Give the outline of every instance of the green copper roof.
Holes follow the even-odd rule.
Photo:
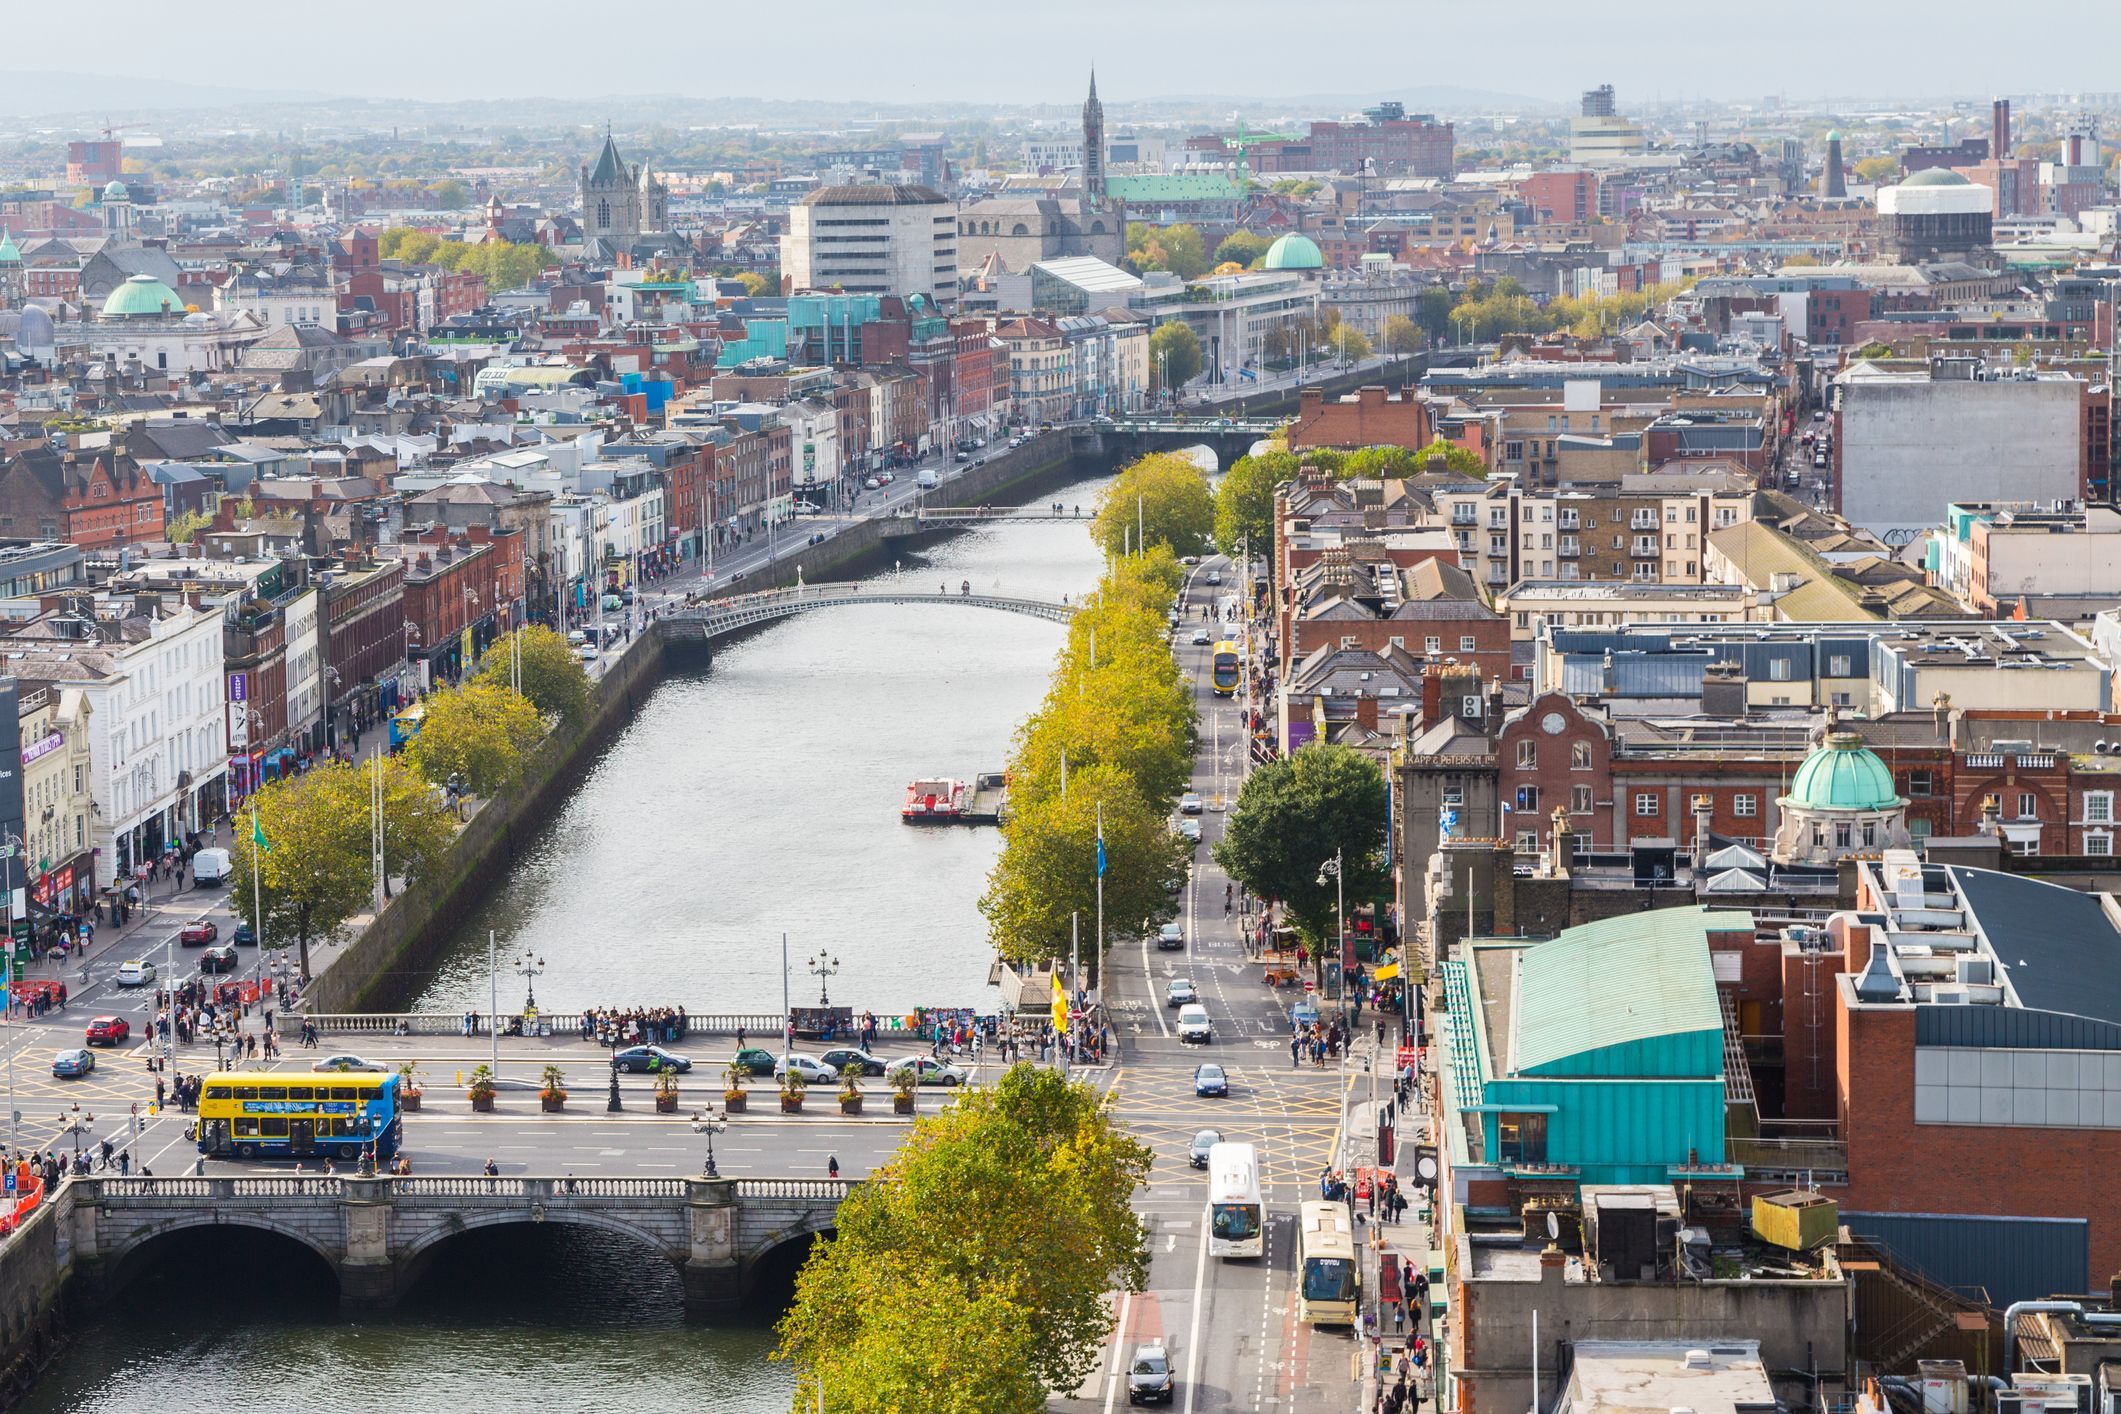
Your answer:
[[[1889,767],[1853,733],[1835,732],[1806,758],[1795,774],[1785,804],[1821,810],[1868,811],[1890,809],[1900,802]]]
[[[136,274],[113,290],[102,307],[102,317],[107,318],[154,316],[180,316],[185,313],[185,301],[162,282],[148,274]]]
[[[1211,201],[1236,201],[1243,196],[1243,187],[1230,176],[1219,173],[1196,173],[1192,174],[1129,174],[1109,175],[1104,179],[1107,197],[1133,204],[1148,205]]]
[[[1749,912],[1694,908],[1653,909],[1566,929],[1557,938],[1525,949],[1520,960],[1507,1070],[1516,1075],[1622,1074],[1651,1060],[1651,1051],[1636,1045],[1684,1036],[1714,1035],[1713,1042],[1657,1050],[1659,1070],[1633,1069],[1634,1074],[1716,1073],[1720,1070],[1722,1017],[1706,938],[1710,932],[1750,933],[1755,925]]]
[[[1262,261],[1262,269],[1269,270],[1317,269],[1323,267],[1324,262],[1320,249],[1312,239],[1299,233],[1288,233],[1277,238],[1268,249]]]
[[[10,233],[0,227],[0,264],[20,264],[21,254]]]

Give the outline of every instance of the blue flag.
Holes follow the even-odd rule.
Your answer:
[[[1107,859],[1104,840],[1102,834],[1102,812],[1100,803],[1098,814],[1096,845],[1096,875],[1100,880],[1105,875],[1107,868]]]

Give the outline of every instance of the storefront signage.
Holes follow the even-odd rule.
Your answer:
[[[61,748],[65,743],[64,733],[55,732],[24,748],[21,753],[22,763],[26,766],[52,751]]]
[[[237,672],[228,674],[228,691],[227,700],[233,703],[239,703],[247,701],[247,673]]]

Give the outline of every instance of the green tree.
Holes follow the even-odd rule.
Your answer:
[[[1341,320],[1322,345],[1345,362],[1358,362],[1371,356],[1372,348],[1367,336],[1360,330]]]
[[[1862,183],[1874,185],[1887,182],[1896,174],[1899,165],[1897,159],[1889,155],[1877,155],[1858,160],[1853,167],[1854,174]]]
[[[1269,450],[1241,457],[1223,477],[1216,491],[1214,530],[1216,545],[1225,555],[1237,555],[1240,544],[1247,543],[1254,554],[1268,558],[1273,542],[1273,505],[1275,488],[1295,477],[1298,468],[1296,458],[1285,450]]]
[[[1177,391],[1200,373],[1203,361],[1202,346],[1191,328],[1182,321],[1172,320],[1156,328],[1149,338],[1148,356],[1150,372],[1159,391]]]
[[[1374,446],[1356,450],[1346,456],[1337,474],[1348,479],[1394,479],[1414,475],[1421,469],[1417,454],[1409,448],[1398,446]]]
[[[1213,530],[1214,508],[1206,480],[1197,464],[1172,452],[1145,455],[1124,469],[1101,494],[1090,533],[1114,559],[1139,546],[1136,531],[1147,546],[1165,545],[1180,556],[1200,553]]]
[[[1423,332],[1414,320],[1404,315],[1392,315],[1385,322],[1382,339],[1385,352],[1397,355],[1409,354],[1418,351],[1423,345]]]
[[[1242,229],[1234,232],[1218,245],[1213,255],[1211,264],[1218,266],[1225,263],[1234,263],[1249,268],[1264,255],[1271,243],[1266,237]]]
[[[1194,279],[1206,272],[1210,265],[1202,237],[1196,227],[1186,224],[1157,228],[1137,223],[1129,223],[1130,253],[1139,270],[1165,270],[1183,279]],[[1139,246],[1134,245],[1132,239],[1137,228],[1143,233]]]
[[[1146,640],[1138,634],[1121,635],[1102,625],[1095,664],[1071,655],[1043,704],[1022,726],[1012,768],[1012,806],[1058,789],[1062,754],[1074,772],[1102,762],[1119,768],[1148,801],[1171,801],[1187,787],[1196,741],[1191,697],[1165,642],[1152,628]]]
[[[166,531],[168,541],[173,544],[186,544],[191,542],[199,532],[208,528],[213,524],[213,518],[203,511],[182,514],[168,524]]]
[[[914,1410],[948,1410],[955,1414],[1019,1414],[1079,1385],[1093,1368],[1110,1327],[1108,1290],[1140,1291],[1149,1265],[1145,1233],[1130,1203],[1151,1169],[1151,1151],[1121,1130],[1093,1087],[1025,1063],[1008,1069],[992,1088],[968,1091],[942,1113],[920,1119],[889,1161],[841,1203],[833,1235],[815,1246],[798,1278],[794,1301],[779,1323],[777,1356],[796,1366],[795,1412],[815,1407],[821,1385],[832,1408],[845,1414],[902,1414]]]
[[[591,684],[581,662],[563,636],[550,628],[533,625],[516,630],[493,643],[481,662],[474,679],[509,686],[520,671],[520,690],[540,714],[574,724],[585,716],[591,703]]]
[[[1381,897],[1389,886],[1382,856],[1386,825],[1387,791],[1382,772],[1372,760],[1351,748],[1316,742],[1253,772],[1243,786],[1223,840],[1215,846],[1215,858],[1230,875],[1259,897],[1282,901],[1286,915],[1310,944],[1314,956],[1323,956],[1319,945],[1333,936],[1336,904],[1335,880],[1320,875],[1340,851],[1346,902],[1349,909]]]
[[[469,190],[464,182],[454,177],[449,177],[436,182],[428,188],[429,194],[438,207],[447,210],[460,210],[466,205],[469,197]]]
[[[495,682],[474,678],[459,689],[436,692],[426,699],[427,711],[420,731],[405,750],[410,763],[425,779],[440,786],[455,775],[464,787],[481,796],[490,795],[515,778],[521,769],[523,756],[541,738],[544,728],[536,708],[524,697]]]
[[[1440,341],[1450,326],[1455,299],[1447,286],[1438,285],[1424,288],[1417,297],[1416,320],[1432,341]]]

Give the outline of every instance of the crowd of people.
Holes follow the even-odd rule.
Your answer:
[[[683,1007],[635,1007],[628,1009],[598,1008],[585,1009],[581,1016],[579,1031],[582,1038],[607,1047],[644,1044],[673,1044],[685,1040],[690,1025]]]

